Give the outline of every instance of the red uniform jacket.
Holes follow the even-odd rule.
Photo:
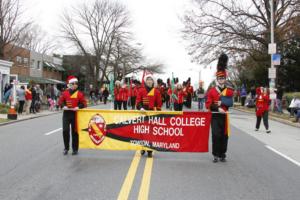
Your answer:
[[[220,102],[220,97],[223,96],[232,97],[234,92],[231,88],[225,88],[221,91],[220,89],[217,89],[217,86],[210,89],[207,94],[206,107],[209,110],[214,112],[218,112],[218,107],[219,109],[218,102],[219,100]],[[221,103],[221,108],[225,111],[229,110],[228,109],[228,107],[222,104]]]
[[[174,102],[178,104],[182,104],[184,101],[184,97],[188,94],[182,90],[178,91],[176,88],[174,91],[174,93],[177,97],[177,99],[174,99]]]
[[[69,108],[75,108],[77,107],[82,108],[87,107],[87,103],[83,93],[77,90],[73,91],[69,89],[67,90],[65,90],[60,97],[59,100],[58,104],[61,106],[67,106]]]
[[[130,95],[132,97],[136,97],[137,95],[138,90],[137,87],[133,87],[131,90]]]
[[[194,89],[193,91],[193,87],[189,85],[188,87],[187,85],[186,91],[187,93],[193,95]]]
[[[121,101],[128,101],[129,95],[129,90],[126,88],[122,88],[120,89],[121,97]]]
[[[117,101],[122,101],[122,88],[119,88],[115,87],[114,90],[114,100]]]
[[[137,109],[141,109],[142,108],[146,110],[161,110],[162,102],[160,93],[158,89],[156,88],[152,88],[149,92],[145,87],[141,87],[138,91],[138,93],[136,101],[136,105]]]
[[[264,112],[269,110],[269,104],[270,98],[269,100],[269,95],[267,94],[261,93],[263,94],[259,94],[256,99],[256,116],[262,116]]]

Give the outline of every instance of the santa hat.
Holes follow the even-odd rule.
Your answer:
[[[217,79],[219,77],[225,77],[226,79],[227,74],[226,72],[228,60],[228,56],[224,53],[222,53],[219,58],[218,60],[217,69],[216,75]]]
[[[153,81],[155,86],[156,84],[156,80],[153,75],[154,74],[148,74],[144,76],[144,82],[146,82],[147,78],[151,78]]]
[[[115,85],[121,85],[121,81],[117,80],[115,81]]]
[[[67,80],[67,84],[69,84],[73,83],[78,82],[78,79],[74,76],[68,76]]]

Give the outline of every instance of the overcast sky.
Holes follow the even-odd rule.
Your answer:
[[[205,86],[208,86],[209,82],[212,80],[215,69],[215,64],[212,64],[212,69],[208,66],[205,70],[204,67],[197,64],[191,63],[190,59],[185,48],[185,42],[182,40],[180,31],[183,26],[179,18],[190,4],[189,0],[120,0],[128,7],[133,21],[133,31],[138,43],[141,43],[143,48],[143,54],[152,60],[163,63],[166,67],[165,74],[159,76],[164,79],[171,76],[172,72],[174,72],[175,77],[179,77],[180,83],[191,76],[193,85],[195,86],[199,79],[199,72],[201,69],[201,79],[205,81]],[[30,16],[33,20],[37,23],[49,34],[55,36],[59,35],[59,31],[60,17],[65,9],[66,11],[71,7],[83,2],[88,2],[93,0],[20,0],[26,11],[26,15]],[[64,49],[59,53],[71,53]]]

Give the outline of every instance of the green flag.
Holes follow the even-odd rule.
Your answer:
[[[174,100],[177,100],[178,99],[176,95],[177,94],[174,94],[175,85],[174,78],[174,74],[172,71],[171,86],[171,99],[172,103],[171,104],[171,110],[173,110],[174,106]]]
[[[110,82],[109,89],[111,96],[111,100],[114,101],[114,79],[112,74],[110,77]]]

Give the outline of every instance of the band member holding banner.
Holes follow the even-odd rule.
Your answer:
[[[128,91],[127,86],[125,82],[122,86],[121,91],[121,99],[124,111],[125,110],[127,110],[127,107],[129,95],[129,89]]]
[[[60,97],[58,104],[62,107],[64,111],[63,114],[63,130],[64,150],[62,154],[67,155],[69,150],[70,132],[70,126],[71,124],[72,138],[72,151],[73,149],[72,155],[78,155],[79,139],[76,127],[77,126],[76,121],[76,111],[81,108],[87,107],[87,103],[83,93],[79,91],[78,90],[78,80],[77,78],[73,76],[69,76],[67,80],[68,87],[69,88],[64,91]]]
[[[178,83],[175,87],[174,92],[174,98],[175,96],[174,103],[174,110],[177,111],[182,111],[183,109],[183,104],[184,98],[187,94],[187,93],[183,91],[183,87],[182,84]]]
[[[122,93],[121,82],[117,80],[116,82],[115,80],[114,96],[114,110],[121,110],[122,106]]]
[[[212,153],[214,157],[212,162],[218,162],[219,160],[222,162],[226,162],[226,156],[228,140],[229,128],[228,108],[233,106],[233,94],[234,90],[226,85],[226,72],[228,57],[226,54],[221,54],[218,61],[216,76],[216,86],[210,89],[207,94],[206,108],[212,112],[211,129],[212,127]]]
[[[154,87],[154,84],[155,80],[152,74],[147,74],[144,78],[144,87],[141,87],[139,90],[137,95],[136,106],[138,110],[152,110],[156,111],[157,110],[161,110],[162,102],[160,93],[158,89]],[[148,157],[152,157],[152,151],[147,151],[148,153]],[[144,155],[145,153],[144,149],[143,151],[142,149],[141,154]]]

